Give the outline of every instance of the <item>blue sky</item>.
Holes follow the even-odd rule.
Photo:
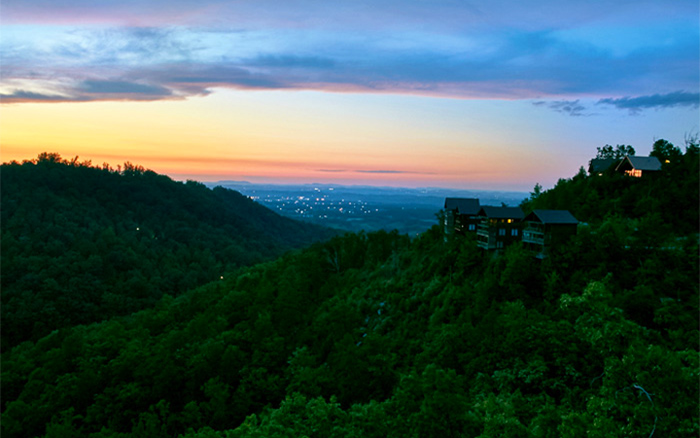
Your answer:
[[[43,1],[4,0],[2,7],[0,96],[4,114],[15,115],[17,106],[50,105],[58,112],[63,104],[113,102],[128,112],[133,103],[179,102],[182,114],[192,114],[199,99],[225,109],[221,96],[240,96],[275,107],[275,95],[293,111],[310,106],[308,123],[333,111],[325,105],[344,105],[350,109],[327,124],[363,126],[358,111],[367,112],[371,102],[378,122],[386,119],[387,132],[376,135],[386,138],[374,146],[392,151],[391,141],[404,142],[395,119],[410,120],[423,106],[434,109],[420,120],[427,133],[424,144],[412,144],[411,149],[442,154],[460,147],[459,135],[482,139],[462,142],[465,157],[472,151],[483,168],[493,169],[509,160],[498,152],[490,162],[477,149],[485,144],[497,152],[514,143],[513,157],[529,147],[534,155],[549,154],[565,177],[586,154],[605,143],[631,143],[643,154],[659,136],[681,145],[684,136],[698,132],[700,67],[699,5],[697,1],[539,1],[535,2],[395,1],[322,2],[318,1]],[[554,169],[530,167],[508,185],[533,185],[536,179],[555,181]],[[370,183],[392,182],[390,176],[410,171],[406,168],[386,169],[392,160],[389,153],[382,160],[358,173],[358,177],[384,172],[385,178]],[[473,125],[471,131],[458,128],[459,113],[489,115],[483,126],[494,126],[491,136]],[[496,131],[518,117],[522,136],[529,141],[521,146]],[[25,132],[10,135],[12,151],[29,150],[36,145]],[[448,186],[474,184],[475,179],[456,180],[452,175]],[[567,126],[579,137],[572,139],[557,131]],[[417,181],[395,180],[412,184],[441,182],[436,178]],[[268,137],[250,147],[271,148]],[[267,133],[276,128],[273,122],[258,129]],[[439,164],[434,166],[423,173],[440,174]],[[191,176],[210,179],[216,176],[199,172]],[[330,100],[316,93],[338,95]],[[182,177],[184,171],[165,170]],[[573,141],[575,150],[561,144]],[[43,109],[40,117],[52,117]]]

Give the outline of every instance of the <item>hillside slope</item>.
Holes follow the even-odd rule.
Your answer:
[[[541,262],[516,244],[499,257],[488,257],[468,238],[445,239],[437,226],[413,241],[396,233],[350,234],[230,276],[177,297],[164,297],[155,308],[101,323],[58,331],[34,344],[26,343],[3,355],[3,436],[140,437],[436,437],[462,436],[497,437],[661,436],[680,437],[697,435],[698,364],[697,240],[687,239],[677,249],[640,250],[635,240],[620,239],[619,230],[605,224],[577,235],[570,247]]]
[[[157,437],[209,438],[306,436],[311,437],[657,437],[695,437],[700,431],[697,408],[700,363],[698,354],[699,292],[698,236],[692,225],[685,231],[658,218],[665,191],[648,190],[657,183],[610,175],[615,191],[598,191],[627,200],[624,208],[603,214],[598,202],[592,204],[601,216],[584,217],[576,235],[540,261],[518,243],[497,255],[480,250],[472,236],[446,236],[438,225],[414,239],[395,233],[347,234],[236,272],[175,297],[166,295],[146,310],[96,323],[57,330],[35,342],[24,342],[2,355],[2,435],[8,437]],[[598,176],[578,175],[531,199],[540,208],[575,208],[564,201],[571,186],[585,197],[601,188]],[[675,182],[691,191],[694,175],[680,173]],[[604,198],[599,201],[614,208],[617,203]]]
[[[6,346],[27,339],[37,339],[57,328],[97,321],[143,309],[155,303],[163,294],[178,295],[184,291],[219,278],[226,272],[276,257],[293,248],[299,248],[334,235],[330,230],[284,218],[234,191],[220,188],[211,190],[196,182],[178,183],[167,177],[127,163],[123,169],[97,168],[89,164],[63,160],[56,154],[41,154],[37,160],[2,165],[2,299],[3,341]]]

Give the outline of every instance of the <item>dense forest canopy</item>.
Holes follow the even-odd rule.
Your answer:
[[[306,246],[316,240],[328,239],[333,233],[328,230],[282,217],[234,191],[221,188],[209,189],[197,182],[178,183],[167,177],[129,163],[114,169],[106,165],[98,168],[77,159],[65,160],[55,153],[42,153],[36,160],[3,164],[0,170],[2,189],[2,331],[3,349],[27,339],[36,340],[58,328],[97,321],[151,307],[165,294],[175,295],[219,278],[241,266],[250,265],[276,257],[291,249]]]
[[[2,433],[8,437],[345,437],[684,437],[697,435],[700,364],[698,352],[698,145],[690,144],[680,160],[665,163],[662,174],[649,179],[613,174],[587,176],[584,171],[546,191],[536,190],[523,208],[570,209],[583,224],[569,242],[540,261],[518,243],[495,255],[481,251],[471,236],[445,235],[439,224],[414,239],[396,233],[346,234],[256,266],[240,268],[216,281],[176,296],[167,293],[152,307],[126,316],[58,330],[45,337],[15,346],[2,358]]]

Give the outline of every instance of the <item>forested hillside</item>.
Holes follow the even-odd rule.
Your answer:
[[[638,225],[646,228],[644,232],[649,233],[650,237],[668,237],[674,235],[685,235],[698,232],[699,223],[698,191],[700,186],[700,151],[697,139],[691,139],[687,141],[685,153],[678,147],[662,139],[654,142],[650,156],[657,157],[662,165],[661,171],[641,178],[631,178],[620,172],[616,172],[614,165],[600,175],[595,174],[589,177],[583,167],[576,176],[570,179],[561,179],[553,189],[540,193],[538,187],[523,207],[526,210],[542,208],[549,209],[566,209],[571,211],[576,217],[585,222],[598,223],[610,217],[624,218],[638,221]],[[604,148],[599,148],[599,155],[604,157],[619,156]],[[618,150],[625,150],[624,145],[618,145]]]
[[[187,290],[214,280],[238,267],[272,259],[291,249],[307,246],[314,241],[328,238],[333,234],[329,230],[283,218],[234,191],[218,188],[210,190],[198,182],[178,183],[167,177],[128,163],[116,170],[105,166],[98,168],[77,160],[63,160],[56,154],[43,153],[33,161],[3,164],[0,170],[2,187],[2,329],[3,349],[27,339],[38,339],[57,328],[98,321],[150,307],[166,293],[175,296]]]
[[[395,233],[347,234],[256,266],[239,268],[218,280],[176,296],[164,295],[153,308],[101,322],[58,330],[35,342],[25,342],[2,355],[2,437],[373,437],[697,437],[700,366],[698,351],[698,236],[696,227],[679,228],[685,212],[669,223],[658,209],[669,192],[652,190],[654,182],[624,177],[576,175],[549,191],[535,193],[525,207],[572,209],[584,223],[570,242],[540,261],[518,243],[497,255],[481,251],[471,236],[448,236],[438,225],[414,239]],[[618,204],[604,197],[611,193],[626,201],[635,190],[647,196],[637,200],[650,205],[584,217],[580,200],[600,195],[599,203]],[[697,174],[679,173],[676,182],[698,200]],[[614,192],[599,188],[607,177],[617,185]],[[572,188],[579,190],[569,206],[561,201]],[[690,146],[684,156],[696,153]]]

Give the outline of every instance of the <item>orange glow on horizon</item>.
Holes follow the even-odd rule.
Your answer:
[[[13,104],[0,106],[2,130],[2,161],[34,159],[40,152],[57,152],[64,158],[79,156],[81,161],[91,160],[94,165],[110,164],[113,168],[127,161],[180,180],[193,179],[200,181],[239,180],[275,182],[361,184],[373,185],[462,187],[489,184],[498,186],[518,181],[517,172],[536,165],[512,149],[479,141],[479,133],[473,133],[475,140],[449,126],[437,130],[422,120],[423,113],[417,114],[413,123],[391,114],[383,119],[369,111],[380,112],[370,107],[363,112],[354,107],[353,96],[342,96],[352,103],[339,108],[337,96],[322,93],[228,92],[184,101],[67,103],[57,104]],[[231,104],[232,97],[239,103]]]

